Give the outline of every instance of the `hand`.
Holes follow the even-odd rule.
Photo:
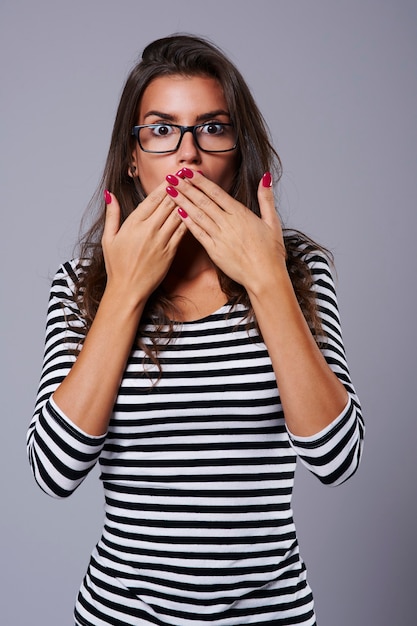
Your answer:
[[[114,289],[135,303],[147,299],[164,278],[172,262],[181,239],[187,230],[176,210],[174,201],[165,194],[166,183],[160,186],[147,196],[120,226],[120,207],[116,197],[110,193],[111,201],[107,207],[106,217],[102,240],[102,245],[107,276],[107,288]]]
[[[257,290],[260,283],[267,284],[269,277],[278,272],[286,271],[285,260],[286,256],[280,220],[275,208],[273,191],[269,183],[267,173],[260,182],[258,189],[258,200],[261,214],[260,218],[217,185],[197,172],[193,172],[191,177],[179,182],[175,189],[176,193],[175,202],[182,208],[179,212],[188,229],[205,249],[214,263],[231,278],[245,287],[248,292]]]

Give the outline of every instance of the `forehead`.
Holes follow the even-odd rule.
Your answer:
[[[158,112],[170,115],[176,118],[183,117],[198,116],[207,112],[221,110],[228,112],[228,107],[221,84],[214,77],[200,76],[190,76],[175,75],[158,77],[151,81],[144,91],[139,108],[140,123],[148,116],[152,116],[152,112]]]

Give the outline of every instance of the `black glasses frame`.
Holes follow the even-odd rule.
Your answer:
[[[165,124],[150,124],[133,126],[131,134],[136,137],[137,140],[142,151],[153,154],[166,154],[176,152],[179,148],[184,135],[187,132],[191,132],[197,146],[201,151],[209,153],[222,153],[231,151],[236,149],[237,145],[237,136],[233,147],[225,150],[208,150],[201,147],[198,141],[197,134],[197,129],[204,127],[211,124],[214,124],[215,122],[210,122],[191,126],[185,126],[168,123],[165,125],[171,127],[180,129],[180,134],[178,142],[174,149],[165,151],[158,151],[148,150],[143,147],[140,141],[140,134],[139,132],[141,128],[156,128]],[[228,123],[216,122],[223,126],[233,127],[233,124]]]

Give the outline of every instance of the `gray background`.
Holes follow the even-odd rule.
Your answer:
[[[415,239],[416,221],[417,3],[413,0],[257,0],[191,1],[75,0],[71,2],[2,0],[0,9],[1,109],[1,280],[2,412],[0,468],[1,492],[1,623],[7,626],[70,626],[74,597],[102,523],[102,497],[96,470],[68,501],[56,501],[42,494],[30,475],[25,450],[25,433],[31,414],[40,370],[49,282],[59,263],[71,256],[80,218],[99,178],[107,150],[115,109],[124,79],[144,44],[157,37],[183,30],[211,37],[226,51],[242,70],[269,124],[285,170],[281,186],[281,211],[285,222],[301,228],[334,250],[338,272],[338,292],[349,362],[368,422],[365,455],[359,473],[343,487],[328,490],[299,467],[295,497],[295,511],[302,551],[315,595],[320,626],[405,626],[416,624],[416,425],[415,400],[416,356]]]

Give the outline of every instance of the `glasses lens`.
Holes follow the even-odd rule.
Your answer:
[[[196,126],[196,139],[199,146],[202,150],[216,152],[227,151],[233,149],[236,143],[236,134],[233,125],[214,122]]]
[[[143,127],[139,129],[139,140],[143,149],[150,152],[162,152],[175,151],[180,137],[180,129],[176,127],[164,124],[157,124]]]

